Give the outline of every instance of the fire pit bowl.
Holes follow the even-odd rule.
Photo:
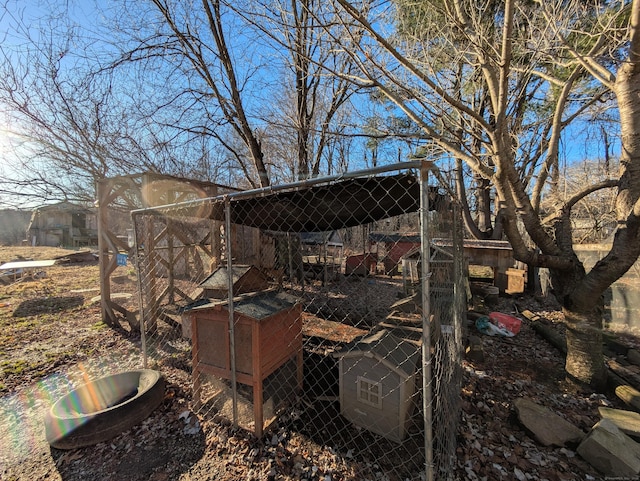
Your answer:
[[[73,390],[56,401],[45,416],[45,429],[46,439],[52,447],[59,449],[71,449],[96,444],[112,438],[143,420],[160,404],[164,397],[165,384],[160,372],[147,369],[122,372],[94,380]]]

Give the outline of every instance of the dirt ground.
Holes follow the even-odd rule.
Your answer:
[[[164,366],[167,388],[163,402],[145,421],[109,441],[89,447],[67,451],[50,448],[44,437],[43,415],[51,404],[72,387],[115,369],[141,368],[140,337],[123,329],[115,331],[101,322],[99,305],[94,299],[99,293],[99,266],[94,262],[58,264],[31,272],[32,276],[0,287],[0,480],[275,480],[279,479],[350,480],[365,479],[348,455],[315,443],[313,437],[276,430],[259,440],[221,418],[200,419],[192,412],[190,375],[186,366]],[[527,396],[551,409],[587,432],[598,420],[598,406],[623,407],[612,393],[599,394],[582,390],[564,379],[562,356],[524,322],[521,332],[512,339],[483,337],[485,361],[464,363],[464,379],[461,397],[463,410],[459,426],[456,475],[458,479],[580,480],[600,478],[590,465],[578,456],[572,447],[558,448],[541,446],[517,423],[512,406],[515,398]],[[526,308],[561,326],[562,316],[552,303],[528,297],[501,299],[498,309],[509,314]],[[70,253],[60,249],[1,247],[0,263],[20,259],[47,259]],[[637,348],[637,338],[626,334],[623,341]],[[394,479],[381,472],[375,479]]]

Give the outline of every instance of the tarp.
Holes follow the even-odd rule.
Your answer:
[[[416,177],[411,174],[358,178],[292,191],[287,191],[231,201],[231,223],[259,228],[265,230],[287,232],[322,232],[360,225],[407,213],[419,211],[420,203],[420,186]],[[212,218],[220,221],[224,220],[224,207],[220,205],[213,209]]]

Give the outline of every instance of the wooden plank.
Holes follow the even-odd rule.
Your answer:
[[[640,392],[639,392],[631,386],[627,385],[621,385],[615,388],[615,392],[616,396],[623,401],[628,405],[637,411],[640,411]]]
[[[625,381],[636,389],[640,389],[640,375],[637,374],[626,368],[616,361],[611,359],[609,359],[607,363],[609,368],[617,375],[624,379]]]
[[[398,329],[409,332],[413,332],[416,333],[421,334],[423,330],[422,327],[416,327],[403,325],[399,324],[384,322],[380,322],[379,321],[378,326],[391,329]]]
[[[99,259],[101,303],[101,317],[103,322],[112,327],[121,327],[119,322],[115,314],[108,304],[111,292],[110,285],[110,276],[114,269],[109,266],[110,262],[115,264],[117,250],[113,251],[113,258],[109,257],[109,248],[113,247],[113,243],[109,236],[109,231],[107,221],[107,207],[114,198],[111,195],[117,196],[113,191],[113,186],[111,182],[98,182],[98,197],[99,201],[98,218],[98,243]]]
[[[307,312],[302,313],[303,324],[302,331],[305,336],[320,338],[335,342],[351,342],[357,337],[366,334],[366,330],[361,329],[342,323],[319,318]]]

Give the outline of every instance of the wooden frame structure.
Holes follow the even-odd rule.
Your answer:
[[[113,327],[122,327],[117,314],[122,314],[133,330],[140,330],[139,313],[124,306],[120,300],[112,297],[112,277],[119,264],[118,259],[134,253],[134,234],[130,211],[137,209],[171,204],[215,196],[238,190],[217,184],[152,173],[141,173],[104,179],[97,183],[98,215],[98,242],[100,269],[101,313],[103,322]],[[221,250],[220,236],[212,235],[218,222],[210,221],[211,229],[203,238],[195,239],[188,238],[178,223],[168,220],[164,228],[157,232],[146,232],[142,248],[145,254],[154,255],[155,247],[162,242],[166,248],[166,256],[157,256],[157,269],[163,269],[167,281],[166,286],[159,293],[154,283],[155,273],[137,273],[150,276],[145,283],[144,303],[150,310],[155,309],[166,299],[173,304],[176,296],[189,298],[176,287],[174,267],[180,260],[193,259],[199,266],[203,257],[210,259],[210,266],[201,266],[204,273],[219,263]]]

